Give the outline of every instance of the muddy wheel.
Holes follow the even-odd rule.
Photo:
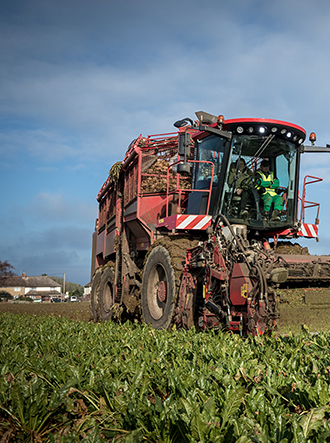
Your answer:
[[[148,257],[143,274],[141,296],[141,300],[142,314],[144,322],[150,324],[156,329],[168,329],[171,323],[173,316],[175,304],[176,286],[174,270],[172,264],[170,255],[167,249],[162,246],[158,246],[153,249]]]
[[[112,267],[106,267],[104,271],[100,282],[99,293],[99,311],[100,317],[102,321],[109,321],[113,314],[112,308],[113,304],[113,287],[114,275]]]
[[[92,280],[91,291],[91,310],[93,318],[93,319],[96,323],[99,319],[99,312],[98,308],[99,300],[99,290],[102,273],[102,269],[97,269],[93,276]]]

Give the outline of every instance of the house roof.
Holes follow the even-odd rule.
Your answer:
[[[58,297],[62,295],[57,291],[53,290],[49,291],[42,291],[30,290],[24,295],[27,296],[54,296]]]
[[[53,280],[47,276],[7,276],[5,277],[0,277],[0,287],[4,288],[13,287],[61,287],[61,285]]]

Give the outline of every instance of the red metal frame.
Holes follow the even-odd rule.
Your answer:
[[[312,207],[317,207],[317,214],[315,222],[317,225],[319,221],[319,217],[320,203],[313,202],[309,201],[306,200],[306,186],[309,184],[316,183],[324,180],[322,178],[306,175],[304,179],[303,190],[303,194],[301,199],[298,194],[298,199],[301,203],[301,209],[299,221],[303,223],[305,222],[305,209]],[[310,181],[306,181],[309,179],[314,179]]]
[[[208,199],[206,211],[206,214],[208,214],[211,197],[213,179],[214,175],[214,164],[209,161],[191,160],[187,160],[188,163],[208,163],[212,165],[212,170],[210,184],[209,189],[180,189],[179,184],[180,174],[177,173],[177,188],[173,191],[169,191],[169,171],[171,167],[177,164],[182,163],[181,159],[169,165],[167,171],[167,176],[166,199],[166,217],[168,217],[168,206],[170,201],[168,196],[178,194],[179,198],[178,203],[178,210],[182,211],[181,204],[181,196],[182,192],[187,192],[191,193],[196,192],[201,192],[208,193]]]

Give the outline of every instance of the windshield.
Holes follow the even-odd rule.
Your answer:
[[[228,154],[228,146],[226,153],[227,140],[218,136],[211,135],[201,140],[197,140],[195,144],[193,169],[192,176],[192,188],[197,191],[191,193],[188,200],[188,204],[187,213],[192,214],[213,214],[217,212],[216,204],[218,200],[217,196],[219,180],[223,175],[222,170],[225,169],[225,159]],[[210,192],[202,192],[199,190],[207,190]],[[209,197],[211,193],[211,199]]]
[[[229,219],[238,220],[244,219],[247,225],[262,221],[266,223],[293,224],[296,205],[295,193],[296,187],[296,181],[297,145],[271,134],[269,136],[245,135],[234,135],[225,174],[222,204],[219,211],[225,214]]]
[[[223,159],[224,153],[225,141],[219,137],[215,136],[211,136],[197,143],[197,148],[195,151],[195,159],[202,163],[196,163],[195,170],[196,188],[202,189],[207,183],[209,188],[211,178],[213,173],[213,183],[217,183],[221,171],[221,167]]]

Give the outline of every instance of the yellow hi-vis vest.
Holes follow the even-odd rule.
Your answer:
[[[269,174],[267,177],[262,171],[258,171],[258,173],[261,177],[263,181],[267,181],[271,183],[274,179],[274,175],[273,172],[269,172]],[[272,196],[277,195],[276,191],[269,186],[270,187],[263,187],[265,188],[265,192],[261,195],[263,195],[266,193],[267,193]],[[255,188],[259,189],[263,186],[259,185]]]

